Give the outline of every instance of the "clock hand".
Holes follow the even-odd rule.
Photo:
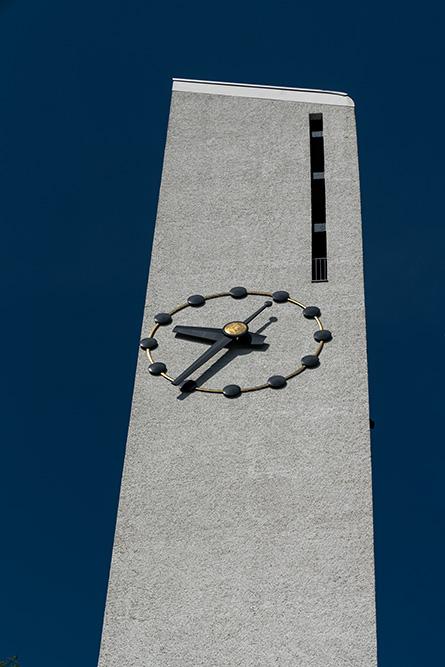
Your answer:
[[[219,339],[203,354],[174,380],[172,384],[176,386],[178,385],[211,358],[219,351],[231,342],[232,342],[232,338],[230,338],[221,333]]]
[[[176,326],[173,330],[174,333],[199,338],[210,341],[215,341],[219,339],[222,333],[221,328],[215,328],[192,326]]]
[[[209,341],[218,341],[222,333],[222,330],[218,328],[214,328],[193,326],[176,326],[173,330],[174,333]],[[260,346],[264,344],[266,337],[259,334],[249,333],[238,339],[242,342],[254,346]]]
[[[173,385],[177,386],[210,359],[219,351],[231,342],[234,338],[238,338],[238,335],[225,336],[222,329],[220,335],[210,348],[176,378],[172,383]],[[256,311],[242,323],[246,325],[245,331],[247,332],[247,325],[266,308],[272,306],[272,301],[266,301],[262,307]],[[250,343],[256,334],[250,334]],[[179,327],[175,327],[175,332],[180,334]],[[226,325],[225,329],[227,329],[231,325]],[[186,326],[182,328],[183,334]],[[234,322],[230,324],[238,324],[240,323]],[[201,328],[197,327],[198,331]]]
[[[248,324],[261,313],[264,309],[269,307],[273,305],[272,301],[266,301],[263,306],[256,311],[249,317],[245,320],[244,319],[244,324]]]

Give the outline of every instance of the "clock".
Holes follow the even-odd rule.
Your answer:
[[[147,354],[150,363],[148,369],[151,375],[162,377],[182,392],[191,392],[196,391],[223,395],[228,398],[234,398],[245,392],[250,392],[267,389],[279,389],[286,386],[288,381],[301,373],[308,368],[316,368],[319,364],[319,356],[325,343],[332,339],[331,332],[323,327],[320,319],[321,313],[317,306],[307,306],[292,298],[287,291],[282,290],[273,292],[251,291],[238,285],[228,291],[205,296],[197,294],[188,297],[187,301],[168,312],[157,313],[154,318],[155,324],[147,337],[141,340],[140,346]],[[300,359],[297,366],[285,375],[275,374],[265,378],[259,378],[259,383],[252,386],[242,387],[237,384],[228,384],[220,388],[209,388],[204,381],[200,387],[200,379],[194,379],[199,370],[222,350],[243,349],[248,352],[252,350],[261,350],[266,352],[273,342],[266,341],[267,336],[253,330],[253,321],[266,311],[273,307],[278,310],[284,304],[291,304],[295,309],[293,316],[315,321],[318,327],[312,336],[317,345],[312,354],[304,354]],[[177,324],[171,331],[177,339],[207,344],[207,349],[201,354],[196,353],[194,361],[190,364],[185,364],[183,370],[174,377],[170,376],[165,361],[155,361],[153,354],[156,349],[161,346],[155,334],[160,334],[159,330],[172,324],[176,314],[188,308],[200,309],[208,302],[217,299],[243,301],[244,316],[230,318],[216,327],[206,326],[206,316],[201,317],[199,326]],[[267,297],[263,304],[254,310],[248,308],[249,297]],[[269,318],[275,321],[279,318]]]

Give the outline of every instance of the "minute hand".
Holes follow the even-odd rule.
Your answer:
[[[180,384],[196,370],[200,367],[207,361],[211,358],[219,351],[231,342],[233,342],[231,338],[222,334],[221,335],[220,339],[216,341],[213,345],[193,363],[185,370],[174,380],[172,384],[176,386]]]
[[[272,301],[266,301],[263,306],[256,311],[249,317],[245,320],[244,319],[244,324],[248,324],[256,317],[266,308],[272,306]]]

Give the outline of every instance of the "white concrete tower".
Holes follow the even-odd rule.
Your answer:
[[[174,80],[173,93],[138,367],[136,376],[99,663],[100,667],[376,667],[376,656],[371,475],[360,201],[354,103],[343,93],[197,81]]]

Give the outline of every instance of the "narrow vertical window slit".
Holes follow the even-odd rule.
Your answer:
[[[326,229],[326,203],[324,153],[323,124],[323,117],[321,113],[319,114],[309,114],[310,136],[311,185],[311,207],[312,229],[312,281],[317,282],[322,282],[327,281],[327,252]]]

